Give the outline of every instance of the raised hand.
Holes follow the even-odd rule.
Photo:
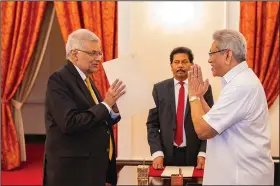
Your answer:
[[[125,89],[124,91],[125,86],[122,81],[121,81],[118,79],[116,79],[112,85],[110,87],[107,92],[105,96],[104,102],[109,106],[112,108],[115,104],[118,99],[124,94],[125,94]]]
[[[188,92],[189,96],[195,96],[200,97],[204,95],[207,91],[209,86],[209,82],[207,78],[204,82],[203,80],[202,71],[201,72],[201,67],[196,64],[192,66],[190,71],[188,73]]]

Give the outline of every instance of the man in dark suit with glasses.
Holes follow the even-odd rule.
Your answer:
[[[117,183],[116,160],[114,146],[114,138],[112,130],[112,126],[120,120],[120,116],[115,103],[124,93],[124,86],[121,81],[116,80],[109,89],[103,101],[90,75],[98,71],[97,70],[102,58],[101,45],[99,38],[93,33],[85,29],[79,29],[70,34],[66,46],[67,63],[61,68],[52,74],[48,81],[45,104],[46,138],[44,176],[44,186],[75,186],[80,185],[84,186],[101,185],[108,183],[115,185]]]

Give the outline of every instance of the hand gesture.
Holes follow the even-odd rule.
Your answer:
[[[190,71],[188,73],[188,93],[190,97],[193,96],[202,97],[207,91],[209,86],[209,82],[207,78],[204,82],[203,79],[201,69],[201,67],[196,64],[192,66]]]
[[[123,85],[123,82],[118,79],[116,79],[112,85],[110,87],[107,92],[105,96],[104,102],[109,106],[112,108],[113,104],[114,106],[116,102],[124,93],[125,95],[124,87],[125,89],[125,85]]]

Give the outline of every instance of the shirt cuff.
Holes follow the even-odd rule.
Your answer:
[[[161,156],[164,157],[164,155],[162,151],[157,151],[153,153],[152,156],[153,161],[154,159]]]
[[[110,113],[112,119],[115,119],[121,115],[119,113],[115,113],[112,109]]]
[[[206,157],[206,153],[204,152],[200,152],[199,151],[198,156],[200,156],[205,158]]]
[[[115,113],[105,102],[100,102],[105,105],[108,110],[109,113],[112,119],[115,119],[121,115],[119,113]]]

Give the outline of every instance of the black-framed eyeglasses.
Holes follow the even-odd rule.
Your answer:
[[[104,54],[100,51],[94,51],[96,50],[91,51],[91,52],[78,49],[75,50],[83,52],[87,54],[88,54],[88,55],[93,57],[100,56],[102,57],[103,55]]]
[[[223,49],[221,50],[216,51],[212,52],[207,53],[210,55],[221,52],[228,50],[229,49]]]

